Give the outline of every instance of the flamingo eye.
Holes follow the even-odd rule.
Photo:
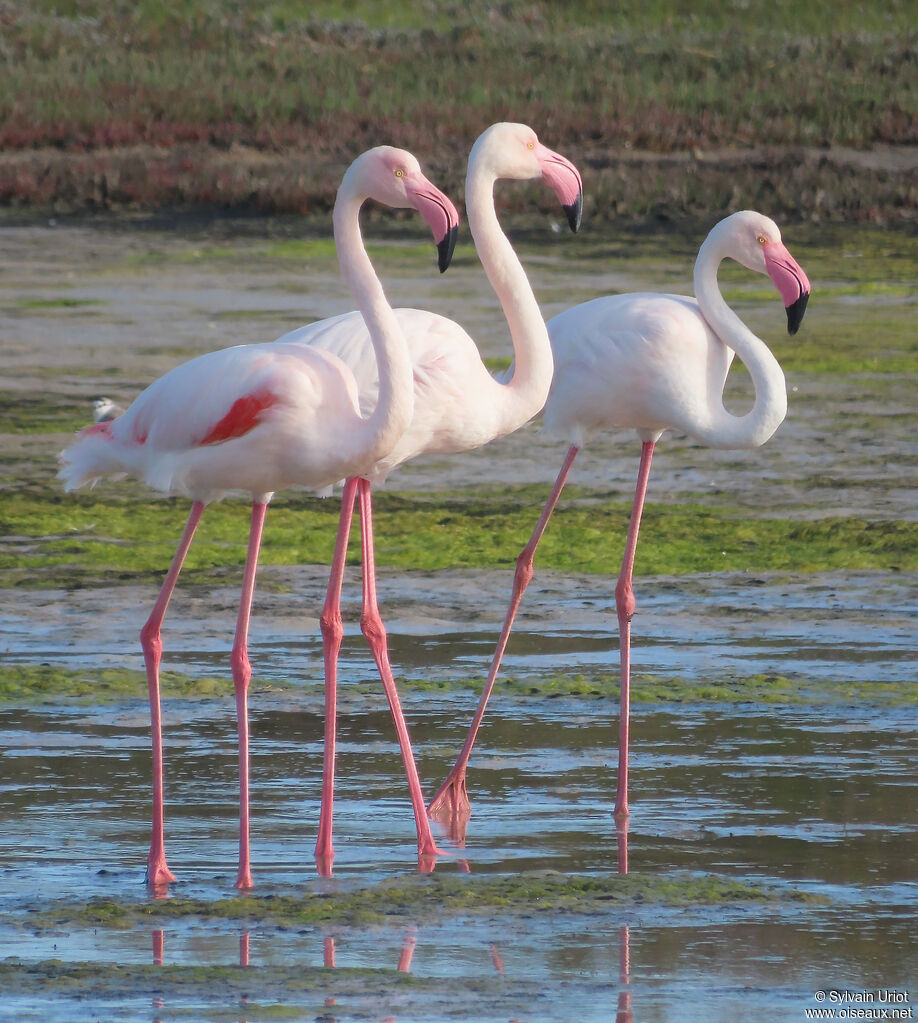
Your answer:
[[[534,150],[535,148],[535,142],[530,140],[527,144],[527,148],[530,150]]]
[[[767,242],[767,238],[763,235],[759,235],[757,238],[757,241],[759,244],[764,246]]]
[[[399,178],[405,177],[404,176],[405,171],[399,168],[395,170],[395,176]]]

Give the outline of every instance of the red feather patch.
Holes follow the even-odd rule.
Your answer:
[[[273,406],[278,400],[277,396],[266,389],[240,398],[235,401],[226,415],[217,422],[200,441],[201,445],[213,444],[240,437],[252,430],[259,422],[265,410]]]
[[[88,426],[78,431],[78,436],[84,436],[94,434],[103,434],[107,439],[111,439],[111,431],[110,433],[111,424],[110,420],[105,422],[97,423]]]

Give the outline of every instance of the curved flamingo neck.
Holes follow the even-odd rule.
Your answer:
[[[486,159],[473,149],[466,181],[466,209],[470,230],[481,262],[500,303],[510,331],[514,352],[514,368],[509,381],[501,387],[501,407],[495,410],[502,434],[514,430],[536,415],[544,406],[552,380],[553,362],[547,329],[527,276],[514,250],[499,224],[494,204],[494,187],[498,176],[488,167]]]
[[[367,326],[379,368],[379,391],[376,407],[357,430],[350,428],[339,442],[348,449],[344,456],[360,460],[362,468],[387,454],[400,438],[413,417],[413,370],[405,338],[365,249],[359,225],[359,212],[366,196],[349,188],[346,177],[337,196],[333,215],[334,235],[341,271]]]
[[[755,392],[753,408],[743,416],[735,416],[724,408],[722,392],[712,398],[710,422],[706,430],[695,430],[699,439],[714,447],[739,448],[755,448],[769,439],[785,417],[787,409],[786,381],[781,367],[764,342],[751,332],[724,300],[717,282],[717,271],[720,263],[728,254],[715,227],[701,247],[694,267],[694,290],[702,315],[720,340],[735,352],[750,373]]]

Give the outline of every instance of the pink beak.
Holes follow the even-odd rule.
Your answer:
[[[788,316],[788,333],[792,335],[796,333],[802,321],[811,289],[810,283],[805,273],[783,244],[779,242],[766,243],[763,250],[767,272],[781,295]]]
[[[578,170],[569,160],[538,142],[536,154],[542,173],[542,178],[555,192],[567,215],[571,230],[576,233],[579,229],[582,215],[582,180]]]
[[[458,211],[449,198],[432,184],[422,173],[405,178],[406,190],[415,207],[431,228],[439,252],[438,265],[442,274],[450,264],[456,242],[459,220]]]

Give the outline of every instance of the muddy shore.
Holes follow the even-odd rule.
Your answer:
[[[715,148],[662,153],[573,144],[564,150],[582,169],[585,185],[585,215],[592,221],[654,224],[663,221],[704,222],[740,208],[762,208],[781,221],[870,223],[912,228],[918,223],[918,146],[881,146],[868,149],[799,147]],[[0,205],[19,218],[104,211],[146,211],[299,214],[328,213],[349,155],[299,151],[267,152],[236,145],[227,147],[190,144],[161,149],[151,146],[71,152],[57,149],[0,152]],[[442,187],[458,199],[462,194],[465,154],[447,160],[441,147],[424,161]],[[532,205],[530,199],[509,198],[505,201],[517,209]]]

